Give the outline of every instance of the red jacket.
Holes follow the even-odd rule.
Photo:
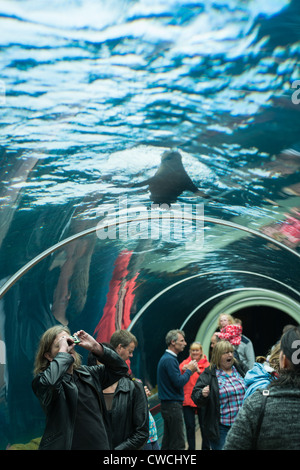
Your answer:
[[[222,328],[220,332],[216,332],[216,334],[220,339],[224,340],[229,341],[232,345],[239,346],[241,342],[242,329],[241,325],[231,324]]]
[[[199,376],[209,365],[206,355],[202,355],[204,356],[198,361],[198,367],[200,371],[200,373],[197,372],[197,371],[192,374],[188,382],[185,384],[184,389],[184,399],[183,406],[187,406],[196,407],[195,403],[192,401],[191,396],[194,387],[199,377]],[[183,366],[187,364],[192,360],[190,356],[188,358],[181,362],[179,366],[181,373],[184,373],[183,369],[182,371]]]

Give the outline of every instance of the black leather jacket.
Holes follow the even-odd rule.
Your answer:
[[[68,353],[60,352],[49,365],[47,369],[36,376],[32,383],[32,387],[43,408],[46,415],[46,424],[44,433],[42,437],[39,449],[48,450],[71,450],[76,413],[78,390],[71,377],[67,372],[74,360],[72,356]],[[103,346],[103,354],[100,358],[102,365],[92,366],[82,366],[74,372],[80,375],[81,379],[93,387],[98,396],[105,426],[111,442],[108,418],[103,396],[102,390],[108,387],[117,381],[128,372],[128,367],[121,357],[116,353],[110,349]]]
[[[149,416],[148,403],[143,384],[137,379],[127,376],[120,379],[114,395],[111,413],[112,430],[113,438],[113,448],[116,450],[134,450],[142,448],[147,441],[149,433]]]

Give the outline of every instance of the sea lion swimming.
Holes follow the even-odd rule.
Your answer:
[[[209,198],[206,194],[199,190],[188,175],[182,163],[182,158],[180,152],[173,150],[163,152],[161,159],[161,163],[154,176],[148,179],[134,185],[134,187],[147,186],[148,184],[151,195],[151,200],[156,204],[170,204],[175,202],[180,194],[184,191],[190,191],[204,198]]]

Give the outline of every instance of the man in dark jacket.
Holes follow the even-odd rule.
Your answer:
[[[45,450],[108,450],[112,448],[108,419],[102,391],[117,381],[128,372],[128,367],[121,357],[113,351],[98,343],[92,336],[81,330],[76,334],[82,347],[88,350],[98,357],[101,365],[89,367],[81,366],[79,356],[74,350],[75,342],[68,329],[62,326],[55,326],[46,331],[42,337],[36,358],[35,377],[32,384],[33,390],[40,402],[46,414],[46,426],[39,448]]]
[[[113,450],[140,450],[147,441],[149,432],[148,403],[143,384],[139,379],[136,379],[127,374],[109,387],[102,390],[111,424]],[[134,350],[137,345],[137,340],[135,336],[127,330],[118,330],[113,333],[110,343],[105,346],[113,348],[124,361],[128,361],[133,355]],[[88,356],[88,364],[95,364],[95,357]]]

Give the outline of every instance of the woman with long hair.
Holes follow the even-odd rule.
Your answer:
[[[102,390],[110,386],[127,373],[128,367],[118,354],[97,342],[92,336],[82,330],[76,333],[80,346],[97,356],[101,365],[88,367],[81,365],[80,355],[75,351],[75,336],[71,336],[69,329],[63,326],[54,326],[45,332],[41,338],[35,361],[34,378],[32,384],[33,390],[40,402],[46,416],[45,430],[42,437],[39,448],[45,450],[108,450],[112,448],[111,438]]]
[[[41,337],[37,353],[36,354],[34,368],[34,374],[35,376],[46,369],[50,362],[47,357],[56,338],[56,337],[62,333],[67,336],[71,336],[71,332],[67,326],[57,325],[47,330]],[[72,347],[72,355],[74,358],[73,368],[77,368],[81,366],[81,356]]]

